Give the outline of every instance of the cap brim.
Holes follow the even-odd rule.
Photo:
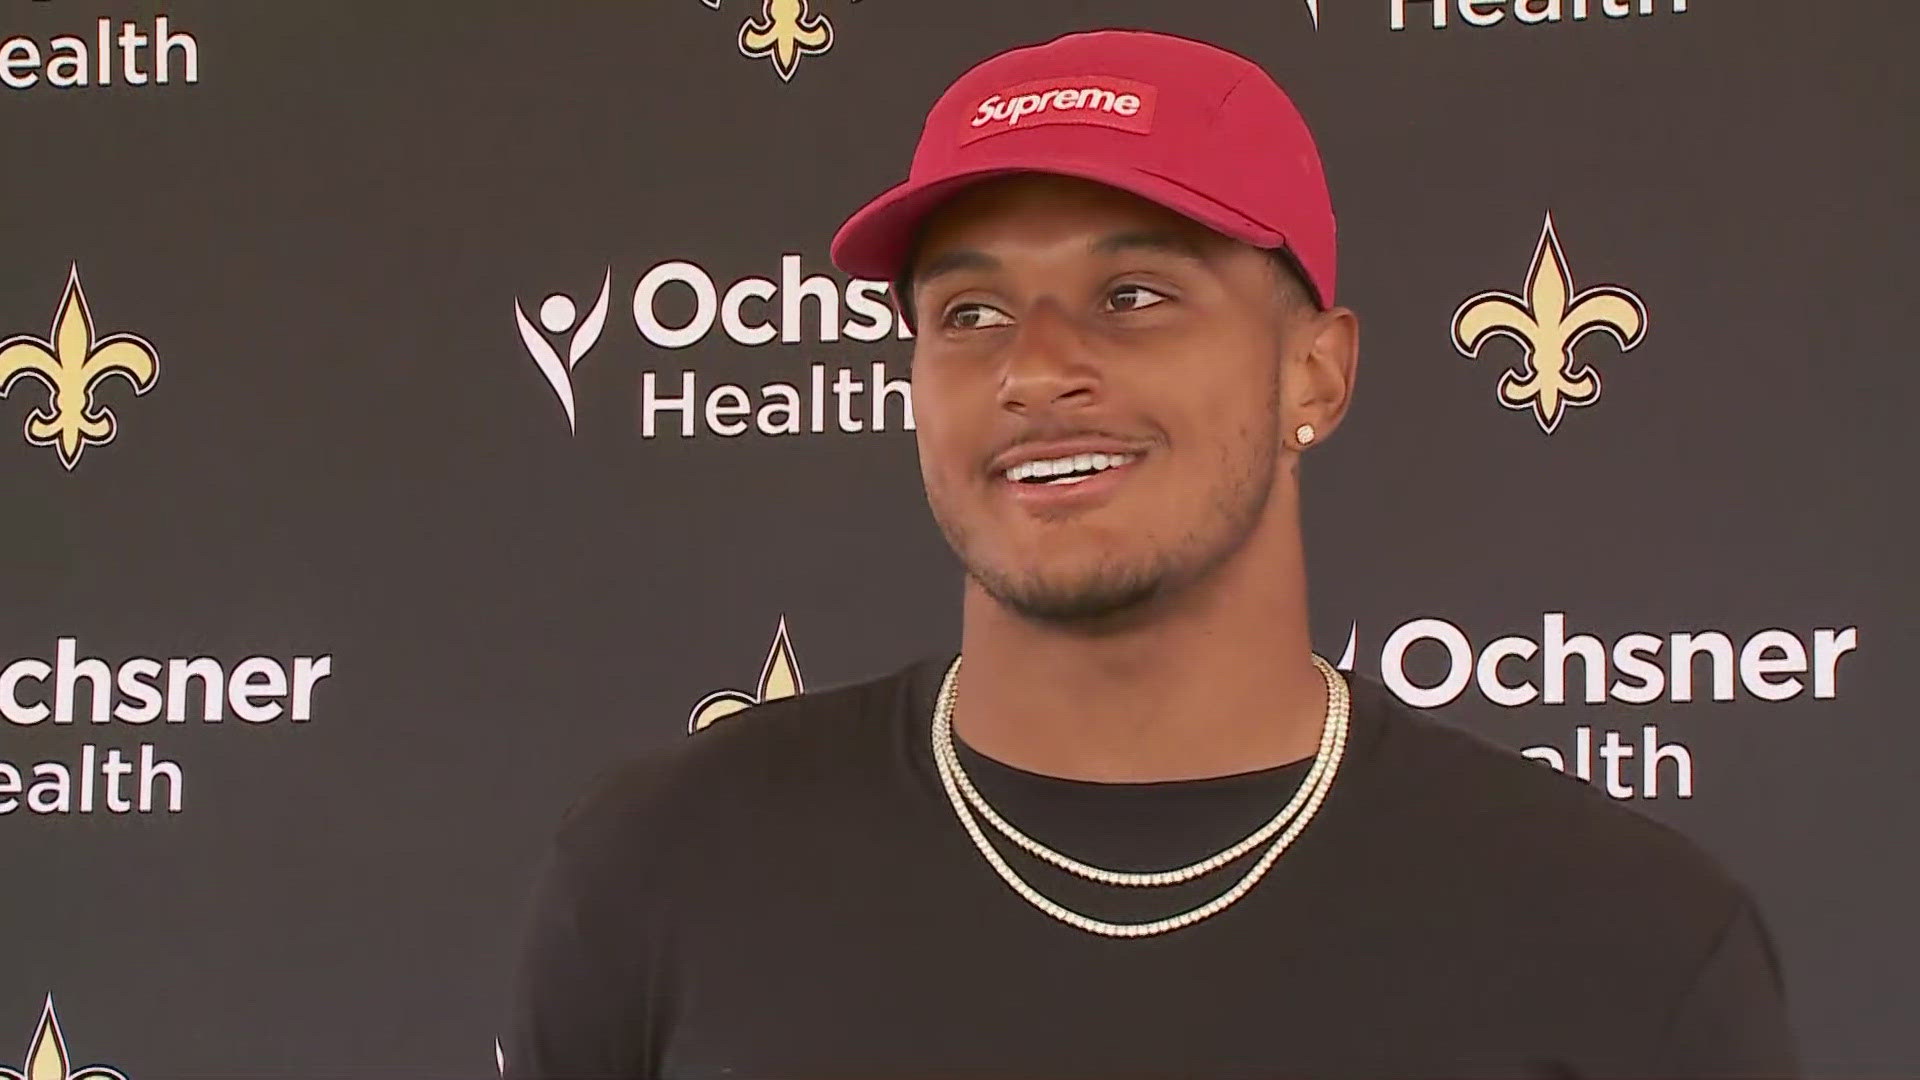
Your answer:
[[[855,212],[837,231],[830,245],[830,259],[840,270],[855,277],[891,281],[898,276],[921,221],[931,211],[964,188],[991,177],[1027,172],[1051,173],[1095,181],[1131,193],[1164,206],[1223,234],[1261,248],[1281,247],[1286,241],[1284,235],[1245,216],[1232,208],[1164,176],[1134,166],[1035,157],[951,173],[921,180],[910,180],[888,189]]]

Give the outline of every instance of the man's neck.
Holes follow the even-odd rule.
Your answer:
[[[1219,776],[1278,766],[1312,756],[1318,745],[1327,701],[1324,681],[1312,662],[1303,572],[1295,543],[1290,554],[1246,551],[1155,617],[1136,627],[1095,634],[1065,630],[1018,616],[969,581],[964,609],[963,664],[953,721],[956,737],[980,754],[1028,771],[1067,778],[1111,782],[1147,782]]]

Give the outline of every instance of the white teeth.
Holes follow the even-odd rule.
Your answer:
[[[1027,462],[1004,470],[1003,475],[1007,480],[1016,482],[1032,479],[1046,479],[1051,483],[1077,483],[1096,472],[1129,464],[1135,460],[1136,455],[1127,454],[1088,453],[1064,457]]]

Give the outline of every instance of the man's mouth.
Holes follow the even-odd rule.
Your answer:
[[[1025,484],[1056,486],[1067,486],[1081,483],[1103,472],[1130,464],[1137,459],[1138,454],[1094,452],[1069,455],[1023,462],[1003,470],[1002,475],[1008,481]]]

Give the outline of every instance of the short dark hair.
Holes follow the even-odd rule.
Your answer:
[[[1325,310],[1326,306],[1296,257],[1287,247],[1265,249],[1279,275],[1282,289],[1296,293],[1317,311]],[[910,331],[918,333],[912,302],[912,266],[917,242],[910,249],[900,272],[890,286],[903,320]]]
[[[1326,306],[1319,292],[1292,251],[1284,246],[1266,249],[1275,267],[1281,271],[1283,284],[1295,288],[1316,312],[1326,310]]]

